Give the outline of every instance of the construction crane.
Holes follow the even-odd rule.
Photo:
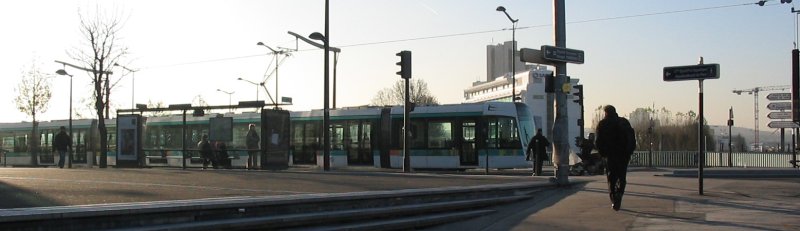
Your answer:
[[[771,86],[759,87],[748,89],[737,90],[733,90],[733,93],[740,95],[743,93],[747,93],[754,96],[754,124],[755,134],[754,139],[755,139],[754,143],[760,146],[759,133],[759,92],[764,91],[778,91],[790,89],[792,87],[789,85],[782,85],[778,86]]]

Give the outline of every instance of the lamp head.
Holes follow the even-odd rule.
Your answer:
[[[244,80],[240,77],[238,78],[236,79],[238,80]]]
[[[61,75],[69,75],[64,69],[60,69],[56,71],[56,74]]]
[[[315,32],[311,34],[310,33],[309,38],[316,40],[320,40],[324,42],[326,42],[326,38],[322,34],[318,32]]]
[[[507,10],[502,6],[498,6],[496,9],[496,11],[499,11],[504,12]]]
[[[258,42],[257,45],[261,46],[266,45],[262,42]]]

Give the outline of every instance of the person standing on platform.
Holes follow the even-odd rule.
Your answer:
[[[66,132],[66,128],[63,126],[60,127],[60,132],[54,137],[53,146],[59,153],[59,160],[58,164],[59,168],[63,168],[66,158],[66,154],[72,146],[72,141],[70,136]]]
[[[542,174],[543,161],[549,158],[547,154],[546,149],[550,144],[549,140],[542,135],[542,129],[537,129],[536,135],[531,139],[528,145],[527,156],[527,160],[531,160],[532,157],[534,161],[533,172],[533,176],[541,176]]]
[[[621,207],[621,203],[626,185],[626,178],[628,163],[633,152],[636,146],[635,133],[628,120],[618,116],[615,109],[611,104],[603,107],[606,116],[598,123],[597,129],[596,146],[601,156],[606,159],[607,165],[607,178],[609,190],[609,196],[612,203],[612,208],[617,212]]]
[[[248,150],[248,158],[247,167],[248,169],[256,167],[256,158],[258,155],[260,148],[259,146],[260,138],[256,130],[256,124],[250,124],[248,132],[246,136],[246,147]]]

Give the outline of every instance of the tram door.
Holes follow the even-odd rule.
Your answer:
[[[347,127],[345,143],[348,155],[348,163],[355,165],[369,165],[373,164],[373,160],[371,152],[371,141],[372,127],[370,121],[360,120],[355,120],[349,122]]]
[[[462,165],[478,165],[478,157],[476,149],[476,121],[471,119],[469,120],[462,120],[460,128],[460,149],[459,147],[460,163]]]

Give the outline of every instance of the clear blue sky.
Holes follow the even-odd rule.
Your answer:
[[[120,41],[132,51],[121,63],[140,70],[135,77],[136,102],[161,101],[167,104],[190,102],[199,94],[213,105],[228,104],[228,96],[215,90],[235,91],[233,102],[255,99],[255,87],[235,78],[262,80],[272,57],[264,47],[256,46],[259,40],[273,47],[295,47],[295,39],[286,32],[291,30],[302,35],[324,30],[324,0],[269,1],[165,1],[145,0],[129,1],[11,0],[0,6],[0,26],[3,30],[0,58],[0,107],[3,111],[2,122],[31,120],[17,111],[13,103],[14,91],[24,67],[37,59],[44,71],[51,73],[62,67],[52,60],[70,61],[65,52],[83,43],[78,33],[78,12],[99,7],[106,12],[118,12],[126,18]],[[585,65],[569,65],[567,73],[585,85],[587,117],[591,117],[591,110],[603,104],[614,104],[623,115],[638,107],[656,106],[684,112],[697,109],[697,82],[662,82],[661,75],[663,66],[695,65],[699,56],[704,56],[706,63],[720,63],[722,78],[705,82],[705,115],[713,125],[725,124],[729,107],[734,106],[738,126],[753,127],[753,96],[731,94],[733,89],[790,84],[790,52],[795,34],[794,16],[789,5],[773,1],[762,7],[756,5],[721,7],[757,2],[753,0],[663,0],[641,1],[606,0],[567,0],[567,47],[586,51]],[[413,51],[413,78],[424,79],[442,103],[459,103],[463,101],[463,90],[475,81],[486,79],[486,46],[511,39],[511,30],[496,31],[511,27],[509,20],[495,7],[504,5],[511,16],[519,19],[517,38],[520,49],[552,44],[552,1],[414,0],[332,0],[330,12],[331,44],[342,48],[338,73],[338,107],[367,105],[375,93],[398,79],[395,53],[404,49]],[[292,97],[295,105],[290,111],[322,108],[323,52],[299,41],[299,49],[281,65],[279,73],[280,95]],[[53,76],[53,97],[49,110],[40,117],[46,120],[68,117],[68,78]],[[111,98],[115,106],[128,108],[131,101],[131,76],[125,76]],[[67,69],[75,75],[75,104],[89,95],[88,75]],[[761,94],[762,129],[766,129],[766,95]],[[467,34],[437,38],[397,41],[463,33]],[[273,78],[266,83],[274,95],[275,83]],[[86,111],[88,106],[76,105]]]

